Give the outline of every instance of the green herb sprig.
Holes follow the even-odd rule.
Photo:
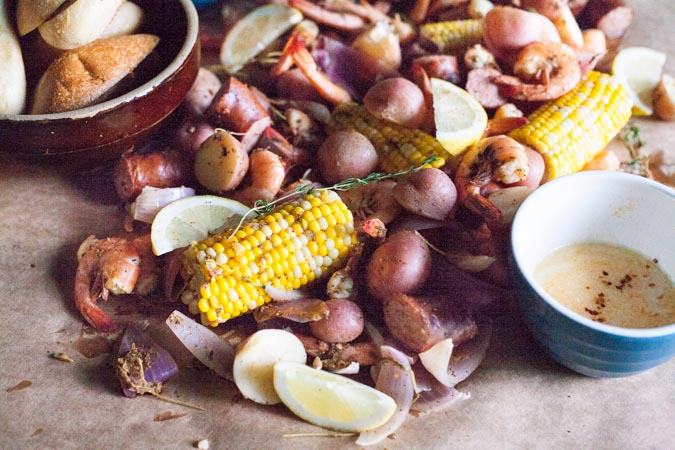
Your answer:
[[[276,205],[298,195],[303,196],[319,191],[329,190],[338,191],[344,191],[373,182],[390,179],[394,179],[406,174],[420,171],[437,159],[436,155],[433,155],[426,159],[419,165],[389,173],[373,172],[363,178],[351,177],[330,186],[322,187],[317,187],[309,185],[302,185],[297,187],[293,190],[271,201],[265,200],[258,200],[254,202],[253,206],[241,219],[238,224],[233,230],[229,237],[232,238],[241,227],[248,217],[255,213],[259,216],[271,213],[275,210]]]

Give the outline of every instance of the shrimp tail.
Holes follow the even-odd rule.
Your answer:
[[[107,295],[107,291],[97,288],[101,283],[100,277],[94,277],[92,272],[88,268],[89,257],[85,255],[76,273],[75,284],[75,304],[82,317],[95,329],[102,332],[111,332],[117,330],[117,326],[113,321],[96,303],[97,297]]]
[[[477,214],[490,223],[500,222],[503,217],[501,211],[487,198],[482,195],[470,195],[465,199],[464,204],[468,209]]]

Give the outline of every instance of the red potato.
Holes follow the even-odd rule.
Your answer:
[[[190,155],[196,154],[203,142],[208,138],[212,136],[215,130],[214,126],[209,121],[202,118],[193,116],[185,119],[176,132],[175,142],[179,147]]]
[[[309,322],[309,327],[313,335],[317,338],[329,343],[343,343],[350,342],[360,336],[364,328],[364,316],[359,306],[355,303],[346,299],[330,299],[325,301],[325,305],[328,309],[328,316],[317,321],[313,321]]]
[[[209,138],[203,142],[195,156],[194,171],[198,182],[203,186],[212,191],[229,191],[235,189],[242,181],[248,170],[249,164],[249,158],[247,153],[240,142],[225,130],[218,130]]]
[[[280,98],[299,101],[312,101],[321,102],[322,98],[316,88],[312,85],[304,74],[297,68],[293,68],[279,75],[276,81],[277,96]]]
[[[477,332],[476,322],[460,307],[439,296],[412,296],[404,294],[398,294],[388,297],[383,304],[384,320],[390,333],[407,349],[416,353],[424,352],[440,341],[451,337],[455,346],[474,337]]]
[[[319,172],[328,183],[336,183],[350,177],[365,177],[377,168],[378,158],[375,148],[367,138],[355,130],[343,130],[330,134],[321,145],[317,153],[317,161]]]
[[[218,77],[212,72],[202,67],[199,70],[196,78],[192,86],[184,98],[183,104],[189,113],[196,115],[204,114],[212,102],[215,95],[222,88],[222,83]]]
[[[377,82],[367,91],[363,99],[363,103],[370,113],[377,117],[411,128],[418,128],[424,122],[426,115],[426,108],[424,95],[419,87],[411,81],[401,77],[394,77]]]
[[[414,293],[423,286],[429,277],[431,270],[431,251],[422,236],[413,231],[401,231],[389,236],[373,253],[367,267],[367,283],[369,291],[374,297],[382,301],[392,295],[402,293]]]
[[[439,169],[430,168],[416,172],[407,174],[399,178],[392,192],[397,202],[405,209],[415,214],[433,219],[440,220],[446,218],[456,203],[457,195],[456,187],[448,175]]]
[[[520,50],[529,44],[536,41],[549,42],[560,42],[560,37],[554,24],[548,19],[542,15],[516,8],[500,6],[489,11],[485,18],[484,39],[486,46],[496,58],[509,64],[513,63],[517,57]]]
[[[184,154],[169,150],[147,153],[125,153],[117,162],[114,169],[113,180],[116,191],[120,198],[126,201],[130,201],[140,194],[144,187],[149,186],[158,188],[177,187],[187,183],[190,178],[190,169],[188,161]]]
[[[452,55],[426,55],[415,58],[412,63],[412,67],[413,73],[418,67],[424,70],[429,78],[437,78],[449,81],[458,85],[461,79],[457,57]]]
[[[584,10],[579,20],[585,28],[597,28],[604,32],[608,40],[622,38],[634,18],[634,11],[631,7],[627,6],[623,0],[591,0]]]

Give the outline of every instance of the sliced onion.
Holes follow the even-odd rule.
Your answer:
[[[376,382],[375,388],[395,399],[397,408],[392,417],[380,427],[361,433],[356,441],[356,445],[372,445],[380,442],[396,431],[404,422],[410,410],[415,394],[415,379],[407,356],[393,347],[387,346],[381,346],[382,358]]]
[[[470,399],[470,394],[462,392],[453,387],[447,387],[439,382],[420,364],[416,364],[413,368],[418,396],[410,409],[419,413],[425,413],[442,410],[459,401]]]
[[[311,297],[312,296],[302,290],[298,289],[294,290],[287,290],[279,288],[274,287],[270,285],[265,285],[265,291],[273,300],[281,302],[292,301],[298,300]]]
[[[370,339],[373,344],[379,349],[384,344],[384,338],[381,331],[371,322],[365,319],[364,324],[364,328]]]
[[[173,188],[158,188],[146,186],[130,206],[131,214],[135,220],[148,223],[152,223],[159,210],[168,204],[181,198],[195,195],[195,190],[191,188],[182,186]]]
[[[458,254],[444,253],[445,258],[460,269],[468,272],[475,273],[479,272],[488,268],[495,262],[497,258],[492,256],[482,255]]]
[[[521,186],[514,186],[498,190],[490,194],[488,198],[500,211],[502,215],[502,219],[504,223],[510,223],[512,222],[516,212],[522,203],[535,189],[531,187]]]
[[[235,347],[204,326],[200,324],[178,311],[173,311],[165,322],[176,336],[194,356],[198,360],[224,378],[233,381],[232,369],[235,353]]]
[[[358,374],[360,370],[360,364],[357,362],[352,361],[349,365],[345,367],[340,369],[332,370],[333,373],[345,375],[354,374]]]
[[[118,358],[116,366],[118,375],[121,383],[124,395],[128,397],[134,397],[139,394],[154,392],[157,393],[161,392],[162,384],[178,372],[178,368],[174,359],[166,350],[155,343],[145,332],[134,326],[128,326],[119,342],[116,354]],[[142,365],[142,380],[140,375]]]
[[[420,361],[426,370],[431,374],[442,384],[449,387],[453,387],[457,384],[465,379],[477,368],[484,358],[488,348],[491,334],[490,329],[488,325],[483,325],[479,330],[478,334],[471,340],[462,345],[466,346],[461,358],[452,358],[452,354],[455,347],[451,339],[446,339],[438,343],[425,352],[419,354]]]

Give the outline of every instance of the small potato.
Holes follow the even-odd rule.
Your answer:
[[[419,128],[425,120],[426,112],[426,107],[423,93],[420,88],[411,81],[401,77],[395,77],[382,80],[373,85],[364,96],[363,103],[370,113],[380,118],[391,121],[410,128]]]
[[[672,76],[667,74],[663,74],[662,78],[653,93],[654,115],[661,120],[668,121],[675,121],[675,78]]]
[[[400,177],[392,192],[397,202],[405,209],[415,214],[442,221],[450,212],[456,203],[457,195],[456,187],[448,175],[439,169],[429,168]]]
[[[364,318],[363,313],[358,305],[352,301],[345,299],[330,299],[324,302],[330,312],[326,318],[316,321],[309,322],[309,326],[312,334],[317,338],[326,342],[333,343],[343,343],[350,342],[360,336],[364,328]]]
[[[224,130],[218,129],[213,135],[202,143],[195,157],[194,168],[196,179],[204,187],[212,191],[227,191],[235,189],[241,182],[248,171],[249,163],[249,158],[240,141]]]
[[[279,75],[276,82],[277,94],[280,98],[302,101],[315,101],[320,102],[322,98],[317,89],[312,85],[304,74],[297,68],[293,68]]]
[[[400,231],[387,238],[373,253],[367,267],[367,284],[370,293],[378,299],[383,300],[392,295],[400,293],[413,293],[423,286],[429,276],[431,269],[431,252],[425,241],[416,231]]]
[[[189,113],[197,115],[204,114],[210,105],[215,95],[222,86],[220,79],[212,72],[204,68],[200,68],[197,76],[192,86],[183,100],[183,104]]]
[[[321,174],[328,183],[336,183],[349,177],[365,177],[376,168],[378,161],[377,153],[371,142],[364,136],[355,130],[345,130],[336,132],[327,137],[319,148],[317,153],[318,167]]]
[[[179,127],[175,135],[176,144],[184,151],[191,155],[196,154],[203,142],[214,134],[215,130],[214,126],[206,120],[194,117],[188,117]]]

